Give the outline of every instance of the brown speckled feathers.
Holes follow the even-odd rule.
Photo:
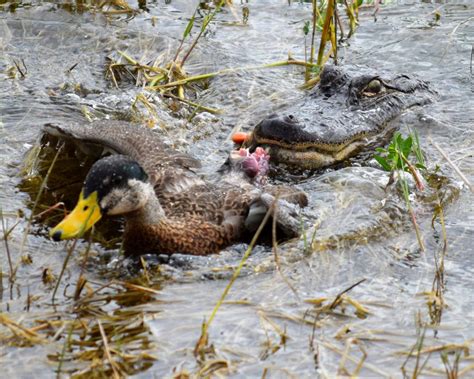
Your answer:
[[[127,252],[132,254],[153,253],[171,254],[177,252],[199,255],[204,255],[217,252],[238,239],[241,234],[250,205],[259,195],[259,191],[253,191],[254,186],[235,186],[224,181],[217,184],[207,184],[192,169],[200,167],[199,161],[185,154],[178,152],[163,143],[158,133],[142,126],[119,121],[98,121],[88,124],[62,126],[49,124],[44,127],[45,132],[62,138],[71,139],[76,142],[100,145],[116,153],[128,156],[137,161],[147,174],[165,214],[165,218],[154,224],[148,224],[132,213],[125,215],[127,222],[124,237],[124,244]]]
[[[199,161],[189,155],[177,151],[165,144],[159,134],[143,126],[123,121],[111,120],[103,120],[90,123],[62,125],[48,124],[43,127],[44,131],[52,135],[82,143],[98,145],[118,154],[126,155],[137,161],[149,176],[150,182],[158,187],[160,192],[177,192],[192,186],[205,184],[192,170],[201,166]]]

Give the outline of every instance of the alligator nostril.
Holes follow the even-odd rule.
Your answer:
[[[52,239],[55,241],[60,241],[61,239],[62,232],[61,231],[57,231],[52,235]]]
[[[286,115],[284,118],[284,121],[289,124],[293,125],[298,123],[298,118],[291,114],[290,115]]]

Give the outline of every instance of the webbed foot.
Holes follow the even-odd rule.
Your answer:
[[[282,233],[285,238],[291,238],[298,237],[301,233],[301,221],[299,213],[300,207],[299,205],[273,195],[268,193],[263,193],[260,197],[253,202],[250,207],[249,213],[245,221],[245,229],[251,232],[255,232],[264,218],[269,209],[273,208],[273,218],[275,219],[278,232]]]

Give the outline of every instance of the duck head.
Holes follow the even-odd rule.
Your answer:
[[[50,231],[50,236],[56,241],[73,238],[80,237],[88,230],[104,215],[121,215],[143,208],[151,196],[154,196],[153,186],[148,181],[148,176],[140,165],[129,157],[121,155],[114,155],[98,160],[91,168],[86,178],[77,204],[72,212]]]

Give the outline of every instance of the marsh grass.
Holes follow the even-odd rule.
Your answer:
[[[260,319],[263,328],[265,333],[266,341],[263,346],[264,348],[261,352],[259,356],[260,360],[266,360],[269,356],[274,354],[280,350],[280,349],[285,347],[286,343],[289,338],[289,336],[285,328],[280,327],[276,322],[269,317],[262,311],[258,311],[257,314]],[[269,328],[265,326],[268,325],[276,334],[279,338],[279,341],[277,342],[272,341],[269,332]]]
[[[60,154],[63,149],[63,144],[57,150],[55,155],[42,181],[38,190],[36,198],[32,207],[30,216],[27,221],[27,223],[21,244],[20,249],[20,255],[22,255],[25,244],[29,234],[32,223],[35,217],[35,212],[37,208],[40,203],[41,197],[46,187],[49,178],[58,158]]]
[[[354,1],[346,0],[342,1],[332,0],[320,1],[312,0],[311,22],[309,20],[304,24],[303,31],[306,37],[309,33],[310,29],[309,25],[311,25],[311,30],[310,49],[308,54],[307,50],[306,39],[305,37],[305,58],[310,57],[307,60],[309,64],[305,70],[305,82],[300,88],[307,89],[311,88],[319,82],[321,69],[331,57],[336,65],[338,58],[338,44],[346,39],[348,39],[355,33],[358,23],[359,7],[364,1],[352,0]],[[349,32],[345,37],[344,24],[339,14],[338,7],[339,3],[344,10],[347,16]],[[319,44],[316,57],[316,32],[320,30]]]
[[[72,302],[72,310],[61,312],[54,312],[50,319],[43,317],[33,319],[32,326],[24,326],[32,321],[16,322],[4,314],[0,315],[0,322],[10,333],[0,333],[0,340],[3,344],[13,346],[33,346],[39,344],[51,344],[56,345],[63,340],[59,353],[47,355],[49,360],[58,364],[57,377],[66,374],[75,377],[99,378],[104,376],[123,377],[145,370],[150,367],[156,357],[152,355],[153,344],[149,337],[149,331],[144,321],[145,314],[151,314],[138,305],[153,300],[150,296],[156,295],[159,291],[130,283],[113,281],[103,285],[91,283],[96,289],[89,288],[88,292],[77,301]],[[129,305],[125,311],[121,309],[123,304],[131,303],[139,306]],[[117,301],[119,305],[112,306]]]
[[[338,374],[344,376],[357,377],[362,369],[365,361],[368,355],[362,341],[355,338],[348,338],[345,342],[345,349],[343,354],[339,363]],[[358,362],[354,362],[355,359],[351,360],[357,365],[351,373],[346,367],[346,364],[351,352],[353,345],[357,346],[361,355]]]
[[[407,354],[407,357],[401,367],[402,375],[406,378],[410,377],[414,379],[418,378],[421,374],[430,357],[429,354],[422,364],[421,361],[422,357],[420,353],[422,351],[426,333],[426,327],[421,320],[421,316],[419,312],[418,312],[415,319],[417,339],[413,345],[411,349]],[[415,356],[415,363],[412,374],[408,376],[407,365],[411,356]]]
[[[225,0],[215,1],[213,7],[203,7],[202,1],[198,4],[185,27],[181,38],[172,59],[168,61],[165,56],[160,56],[148,63],[143,63],[122,51],[118,51],[120,58],[116,60],[110,57],[106,69],[106,77],[110,79],[116,88],[120,88],[120,82],[127,79],[132,80],[137,86],[149,91],[158,93],[162,96],[171,98],[193,108],[193,113],[206,111],[217,115],[221,111],[193,101],[193,94],[200,89],[196,85],[207,86],[207,81],[218,76],[253,70],[270,69],[283,66],[296,65],[304,68],[304,84],[301,88],[310,88],[319,82],[319,73],[326,62],[332,57],[337,63],[337,50],[338,42],[351,37],[355,31],[358,24],[358,7],[363,2],[356,0],[347,0],[341,1],[331,0],[318,2],[313,0],[311,4],[311,21],[305,21],[303,30],[306,37],[310,34],[310,47],[308,53],[305,36],[304,61],[288,56],[287,60],[248,67],[224,68],[210,73],[190,75],[186,72],[185,66],[196,47],[206,34],[210,24],[216,19],[224,6],[230,9],[237,21],[238,17],[231,1]],[[338,2],[347,14],[349,33],[345,37],[343,22],[338,13]],[[249,6],[242,6],[242,22],[238,21],[231,24],[247,25],[250,14]],[[150,109],[151,103],[147,101],[145,95],[139,93],[136,100],[144,103],[147,109],[153,114]],[[197,34],[193,37],[193,32],[198,29]]]
[[[449,357],[449,352],[442,352],[440,353],[441,359],[445,368],[446,374],[446,378],[449,379],[457,379],[459,376],[459,366],[462,354],[461,351],[455,351],[453,355],[455,355],[454,356],[451,363]]]
[[[241,271],[249,257],[259,237],[272,214],[273,210],[271,207],[266,213],[254,235],[249,245],[237,267],[236,267],[232,276],[225,288],[221,296],[214,307],[208,319],[203,322],[201,330],[201,334],[194,348],[194,354],[200,361],[205,361],[206,352],[209,351],[209,339],[208,332],[211,324],[235,281],[239,276]]]
[[[470,182],[469,180],[454,162],[450,159],[448,155],[437,143],[430,139],[430,141],[435,148],[436,148],[446,161],[453,169],[465,184],[471,192],[474,192],[474,187]]]
[[[441,230],[442,246],[439,252],[434,251],[434,257],[435,271],[431,291],[423,293],[427,297],[428,313],[431,320],[431,324],[434,326],[440,325],[443,312],[446,306],[444,296],[446,278],[445,280],[445,259],[448,247],[448,243],[443,208],[441,202],[438,197],[438,201],[432,218],[432,228],[435,229],[435,220],[438,219],[441,226]],[[436,328],[435,330],[435,336],[437,333]]]
[[[452,379],[455,379],[473,371],[474,365],[467,366],[461,369],[460,364],[463,357],[470,357],[470,350],[472,346],[472,340],[459,344],[451,343],[429,346],[425,346],[425,337],[427,326],[424,325],[418,335],[417,341],[408,352],[400,352],[399,354],[408,356],[401,367],[404,377],[416,379],[423,376],[423,374],[428,374],[428,362],[434,353],[438,353],[441,361],[444,367],[444,373],[439,370],[434,371],[440,376]],[[410,374],[407,365],[411,358],[415,360],[413,370]]]
[[[446,378],[454,379],[460,377],[474,369],[474,365],[469,365],[461,370],[460,365],[464,356],[469,358],[473,340],[468,340],[461,344],[453,343],[448,343],[440,345],[429,346],[426,342],[426,335],[428,330],[432,328],[435,339],[438,335],[438,330],[441,323],[443,312],[447,306],[444,298],[446,280],[445,263],[448,247],[448,243],[443,206],[438,196],[432,219],[432,227],[435,231],[435,222],[437,219],[441,227],[441,246],[439,250],[434,250],[434,275],[431,290],[422,293],[426,298],[428,309],[429,323],[422,320],[421,312],[417,312],[415,320],[417,340],[409,351],[400,353],[407,356],[401,368],[404,377],[417,378],[434,372],[428,370],[428,364],[433,354],[438,353],[444,368],[444,373]],[[408,364],[410,360],[414,360],[413,367],[409,373]],[[438,375],[444,374],[435,370]]]
[[[48,354],[47,358],[53,364],[57,364],[56,374],[57,378],[66,376],[80,378],[125,377],[148,369],[156,358],[152,355],[154,345],[144,318],[159,310],[144,309],[140,304],[153,302],[160,292],[153,288],[126,282],[112,281],[105,283],[92,282],[85,276],[85,268],[90,255],[91,239],[84,251],[80,270],[77,280],[72,282],[67,279],[65,284],[63,274],[72,255],[78,252],[76,241],[67,246],[67,252],[60,275],[56,278],[51,268],[47,267],[42,270],[43,275],[44,291],[52,294],[53,303],[40,302],[44,295],[30,294],[28,285],[26,306],[19,319],[9,314],[8,303],[5,312],[0,315],[0,344],[5,347],[31,347],[39,344],[49,345],[48,350],[53,351],[57,346],[57,353]],[[56,167],[57,160],[64,158],[65,152],[62,144],[54,154],[44,156],[42,151],[39,161],[49,156],[48,166],[41,163],[40,167],[36,167],[38,158],[30,154],[28,161],[31,165],[24,167],[24,173],[31,181],[30,185],[36,189],[36,194],[32,194],[32,206],[28,227],[52,209],[48,209],[38,214],[35,211],[44,200],[42,195],[51,189],[51,177],[58,174],[54,170],[61,170],[60,164]],[[4,211],[0,213],[5,244],[16,225],[9,227],[4,220]],[[22,247],[18,246],[18,252],[7,249],[11,254],[12,269],[15,269],[14,258]],[[149,279],[149,286],[157,286]],[[48,307],[53,307],[52,311],[48,313]],[[41,148],[50,149],[46,145]]]
[[[5,246],[5,250],[7,257],[9,268],[9,279],[10,283],[14,282],[15,275],[15,271],[16,271],[13,265],[11,254],[8,242],[8,239],[10,234],[18,224],[18,222],[12,227],[8,229],[5,223],[5,219],[4,217],[3,210],[0,206],[0,217],[2,226],[3,238]],[[3,277],[1,281],[1,282],[3,286]],[[3,274],[3,270],[1,270]]]
[[[12,227],[8,228],[6,224],[3,209],[4,208],[0,207],[0,216],[3,234],[2,238],[4,241],[9,268],[9,280],[12,285],[14,283],[18,266],[22,263],[24,258],[28,254],[24,254],[24,248],[33,222],[36,217],[35,212],[40,204],[41,197],[46,187],[47,181],[62,149],[61,146],[57,151],[46,174],[41,183],[37,192],[35,200],[32,206],[30,216],[28,217],[19,250],[19,254],[20,258],[18,262],[14,264],[8,240],[10,235],[16,227],[21,221],[22,215],[18,215],[17,220]],[[31,171],[31,167],[38,161],[39,149],[32,149],[32,150],[25,160],[25,164],[22,170],[24,174]]]
[[[67,253],[65,258],[58,278],[57,279],[56,284],[53,290],[52,295],[52,303],[54,304],[57,291],[59,287],[68,263],[75,249],[77,241],[77,239],[74,239],[72,243],[67,249]]]

